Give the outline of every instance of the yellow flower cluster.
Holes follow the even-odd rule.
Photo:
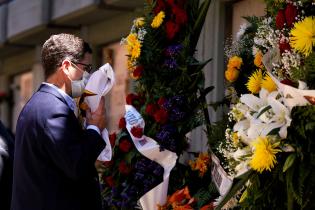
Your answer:
[[[242,58],[241,58],[237,56],[234,56],[230,58],[228,62],[227,69],[225,72],[225,78],[230,82],[235,82],[239,75],[239,71],[241,66],[243,63]]]
[[[248,90],[253,94],[258,94],[262,87],[270,92],[276,91],[277,87],[276,85],[268,73],[264,75],[263,74],[261,69],[259,69],[256,71],[250,76],[248,81],[246,85]]]
[[[132,61],[136,59],[140,56],[141,50],[141,44],[137,37],[137,34],[133,33],[130,33],[126,39],[127,50],[129,55],[130,55],[130,58]]]
[[[200,153],[198,157],[195,161],[189,161],[189,164],[192,170],[198,170],[199,172],[199,176],[202,177],[203,177],[206,172],[207,172],[209,163],[210,163],[210,157],[205,153]]]
[[[314,45],[315,47],[315,17],[306,17],[305,19],[301,21],[294,24],[294,28],[291,30],[291,34],[290,43],[291,47],[295,49],[296,51],[300,52],[306,56],[308,56],[312,51]]]
[[[261,173],[265,170],[267,170],[271,171],[271,170],[277,162],[276,158],[276,154],[282,150],[275,148],[279,145],[277,144],[272,144],[267,137],[263,137],[259,136],[252,144],[254,148],[254,153],[250,161],[250,166],[255,170]]]
[[[157,28],[162,24],[163,20],[165,17],[165,13],[162,11],[160,11],[154,18],[151,24],[152,29],[153,28]]]

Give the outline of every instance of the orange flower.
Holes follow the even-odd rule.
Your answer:
[[[189,161],[189,165],[190,165],[192,170],[199,170],[199,176],[202,177],[203,177],[206,172],[207,172],[209,163],[210,161],[210,156],[209,158],[208,154],[204,153],[200,153],[198,158],[194,161]]]
[[[184,189],[178,190],[174,193],[171,196],[168,200],[169,203],[174,203],[183,201],[185,199],[191,199],[191,196],[190,196],[188,187],[186,186]]]
[[[225,72],[225,77],[229,82],[233,82],[237,80],[238,77],[240,72],[235,68],[228,68]]]
[[[262,61],[263,55],[261,51],[258,51],[255,56],[254,62],[255,66],[259,67],[260,68],[264,67],[263,66]]]

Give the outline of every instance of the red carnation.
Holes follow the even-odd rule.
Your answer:
[[[147,104],[145,112],[149,115],[152,116],[158,109],[157,105],[150,103],[148,104]]]
[[[297,18],[298,12],[297,7],[292,4],[288,4],[285,10],[285,17],[287,24],[287,26],[291,28],[292,27],[294,22],[296,21],[296,16]]]
[[[119,164],[118,169],[121,174],[125,174],[126,175],[130,173],[131,172],[131,168],[127,166],[126,162],[122,160]]]
[[[279,30],[283,29],[284,26],[286,22],[284,11],[285,10],[281,9],[278,11],[278,13],[276,17],[276,25],[277,29],[281,29]]]
[[[178,24],[177,24],[172,21],[167,21],[165,25],[166,27],[167,38],[170,40],[172,40],[175,36],[176,34],[179,30],[180,29]]]
[[[126,153],[129,152],[132,147],[132,145],[130,141],[128,139],[124,138],[122,139],[121,140],[119,144],[119,148],[122,152]]]
[[[136,78],[140,78],[142,75],[144,69],[143,66],[137,66],[133,72],[133,76]]]
[[[105,182],[111,187],[115,186],[114,185],[114,180],[112,176],[108,176],[104,178]]]
[[[161,109],[159,110],[154,114],[154,118],[156,122],[163,124],[168,120],[168,114],[166,110],[165,109]]]
[[[157,104],[161,107],[165,104],[166,100],[164,97],[160,97],[162,98],[159,98]]]
[[[281,41],[279,42],[279,46],[280,52],[281,54],[286,51],[291,51],[291,47],[289,43],[286,41]]]
[[[187,23],[187,19],[188,19],[186,12],[186,11],[176,6],[175,5],[172,9],[172,10],[175,15],[175,22],[178,24],[182,24],[182,25]]]
[[[109,140],[112,147],[114,147],[116,139],[116,133],[115,132],[109,135]]]
[[[137,126],[138,127],[132,127],[131,130],[132,135],[137,138],[141,138],[143,135],[143,129],[141,127]]]
[[[124,117],[122,117],[119,121],[119,125],[118,125],[120,129],[122,129],[126,128],[126,121]]]

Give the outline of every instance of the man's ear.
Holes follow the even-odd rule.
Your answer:
[[[62,71],[67,75],[70,75],[70,70],[71,62],[70,61],[66,59],[66,60],[63,61],[61,67]]]

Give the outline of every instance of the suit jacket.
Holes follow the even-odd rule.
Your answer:
[[[105,146],[103,139],[96,131],[91,129],[83,130],[72,110],[67,106],[66,102],[59,92],[48,85],[42,84],[38,91],[32,96],[21,112],[17,123],[15,145],[14,173],[13,178],[12,210],[97,210],[101,209],[101,202],[99,184],[97,173],[94,164],[98,156]]]
[[[12,136],[9,134],[4,126],[0,120],[0,209],[3,210],[10,210],[11,195],[12,185],[12,180],[13,162],[14,144]]]

